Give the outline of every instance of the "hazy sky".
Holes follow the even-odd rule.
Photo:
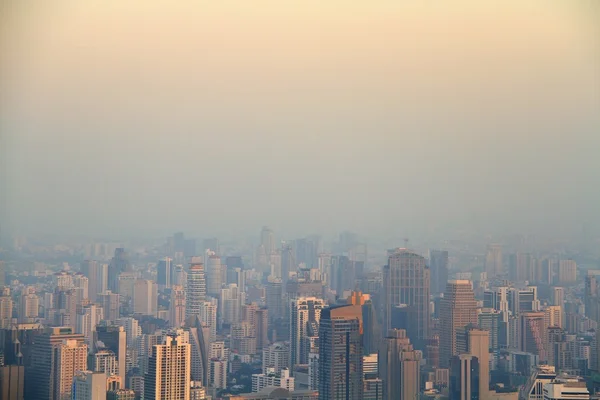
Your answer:
[[[347,228],[375,236],[426,231],[433,228],[464,227],[490,232],[570,232],[600,226],[600,13],[583,0],[453,1],[315,0],[303,1],[97,0],[49,1],[2,1],[1,15],[0,134],[2,224],[5,232],[80,234],[167,234],[173,231],[221,235],[257,232],[264,223],[283,233],[335,232]]]

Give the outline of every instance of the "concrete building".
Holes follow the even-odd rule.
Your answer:
[[[187,276],[186,301],[186,318],[197,315],[199,314],[201,305],[206,299],[206,284],[204,266],[201,262],[191,263]]]
[[[186,295],[183,286],[173,285],[171,288],[170,302],[169,313],[169,323],[171,327],[178,328],[184,325],[186,318]]]
[[[221,260],[219,256],[214,254],[209,256],[207,261],[206,276],[206,291],[208,295],[215,297],[219,296],[224,282],[223,275],[223,265],[221,264]]]
[[[302,297],[291,301],[290,302],[290,365],[292,369],[296,364],[308,364],[308,349],[303,344],[303,340],[308,334],[308,327],[311,322],[319,323],[322,311],[325,306],[325,300],[314,297]]]
[[[477,312],[477,303],[475,299],[471,281],[465,280],[452,280],[447,283],[445,295],[440,304],[440,367],[447,368],[452,356],[457,355],[457,331],[471,324],[476,325],[478,321]]]
[[[479,363],[476,357],[470,354],[462,354],[457,356],[453,356],[451,360],[449,391],[449,398],[453,400],[461,400],[484,399],[484,397],[480,397],[479,392]]]
[[[120,305],[119,294],[109,291],[105,291],[98,295],[99,303],[103,309],[104,319],[108,321],[114,321],[119,318],[120,314],[119,309]]]
[[[489,244],[487,247],[485,259],[485,271],[490,278],[501,275],[503,274],[504,270],[502,251],[502,246],[499,244]]]
[[[163,344],[153,346],[152,353],[149,360],[148,369],[144,381],[144,400],[171,400],[188,399],[190,396],[191,378],[191,348],[190,344],[184,342],[182,337],[175,334],[171,335],[167,335]]]
[[[73,379],[72,400],[106,400],[107,389],[106,376],[103,372],[80,371],[76,373]]]
[[[125,382],[126,370],[126,354],[127,344],[125,330],[122,326],[112,325],[101,325],[96,328],[94,343],[101,342],[103,343],[106,349],[110,350],[116,354],[118,363],[118,374],[121,378],[121,382]]]
[[[139,314],[153,316],[157,316],[158,296],[158,287],[156,283],[150,280],[139,279],[135,281],[133,301],[133,309],[134,313]]]
[[[586,386],[585,381],[575,378],[560,377],[551,382],[543,385],[543,400],[585,400],[590,399],[590,394]]]
[[[266,373],[260,374],[252,374],[252,392],[256,393],[262,390],[267,387],[278,387],[286,389],[290,391],[294,391],[294,378],[290,376],[290,370],[286,368],[282,369],[280,373],[275,373],[274,369],[268,369]]]
[[[420,362],[421,358],[419,353],[414,350],[412,345],[404,330],[390,329],[384,340],[378,358],[378,366],[379,376],[382,380],[383,400],[406,400],[418,398],[420,390]],[[364,365],[362,370],[365,371]]]
[[[5,400],[24,400],[24,395],[25,366],[21,365],[5,365],[0,367],[0,399]]]
[[[444,292],[448,278],[449,255],[448,251],[436,250],[430,250],[429,255],[430,283],[430,294],[437,295]]]

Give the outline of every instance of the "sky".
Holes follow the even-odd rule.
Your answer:
[[[513,233],[576,233],[585,227],[600,228],[600,6],[585,0],[429,1],[276,1],[100,0],[8,1],[0,5],[0,227],[5,234],[124,235],[165,235],[178,230],[200,235],[234,236],[258,232],[263,224],[290,236],[318,232],[329,234],[348,229],[374,237],[469,230],[490,234]]]

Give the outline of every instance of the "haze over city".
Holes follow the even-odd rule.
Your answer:
[[[467,229],[488,234],[523,233],[570,235],[586,229],[598,232],[600,124],[598,7],[583,1],[509,1],[496,4],[460,0],[445,3],[384,1],[220,2],[63,1],[59,2],[5,2],[2,12],[2,86],[1,133],[3,230],[12,234],[45,233],[76,235],[164,235],[177,229],[200,234],[247,235],[266,224],[289,235],[317,232],[331,235],[348,228],[375,237]]]

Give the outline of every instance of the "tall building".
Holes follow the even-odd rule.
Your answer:
[[[496,276],[502,275],[504,271],[503,265],[502,248],[501,244],[489,244],[487,247],[485,259],[485,270],[489,278]]]
[[[19,303],[19,309],[18,318],[20,323],[31,323],[35,322],[39,315],[39,304],[40,306],[39,297],[35,293],[34,288],[30,288],[20,296]]]
[[[383,400],[412,400],[419,398],[420,386],[420,354],[414,350],[404,330],[391,329],[384,340],[378,356],[378,366],[379,376],[383,382]]]
[[[158,296],[158,288],[155,282],[151,280],[138,279],[135,283],[134,290],[134,300],[133,305],[134,309],[134,313],[139,314],[153,316],[157,316]]]
[[[98,294],[102,292],[105,289],[99,286],[101,283],[99,279],[99,267],[97,261],[89,260],[85,260],[81,265],[81,270],[84,275],[88,278],[88,297],[91,302],[95,302]]]
[[[207,336],[211,336],[208,329],[200,320],[197,315],[189,318],[186,322],[186,327],[189,334],[189,340],[191,347],[191,379],[197,382],[201,382],[203,386],[208,386],[208,361],[209,357],[208,352],[208,345],[209,345]]]
[[[457,331],[471,324],[476,325],[478,321],[477,314],[477,303],[475,299],[471,281],[465,280],[451,280],[447,284],[444,296],[441,300],[440,305],[440,367],[444,368],[448,367],[452,356],[457,355]]]
[[[170,299],[169,318],[169,322],[172,327],[177,328],[181,327],[185,323],[186,315],[186,294],[183,286],[173,285],[171,289]]]
[[[187,276],[186,305],[186,318],[197,315],[199,314],[201,305],[206,299],[206,284],[204,266],[201,262],[191,263]]]
[[[262,366],[262,374],[266,373],[268,369],[273,369],[276,373],[280,373],[282,369],[290,367],[289,352],[289,347],[283,342],[277,342],[263,349]]]
[[[552,366],[544,365],[540,365],[535,368],[525,385],[521,386],[519,396],[520,399],[525,400],[544,400],[544,385],[552,382],[555,380],[556,376],[555,368]]]
[[[490,362],[489,351],[490,346],[489,343],[489,332],[482,329],[470,328],[467,333],[467,352],[477,358],[478,362],[478,369],[479,387],[478,391],[480,399],[486,399],[489,395],[490,373],[489,360]]]
[[[227,324],[234,324],[240,322],[241,318],[241,308],[245,301],[245,294],[240,290],[236,284],[231,284],[220,290],[221,317],[223,322]]]
[[[479,363],[476,357],[470,354],[463,354],[452,357],[450,371],[449,394],[449,398],[453,400],[461,400],[484,399],[486,397],[480,397],[479,390]]]
[[[126,346],[127,342],[125,330],[122,326],[110,325],[101,325],[96,327],[95,342],[101,341],[106,348],[112,351],[116,354],[118,363],[118,373],[121,379],[121,382],[125,382],[126,368]]]
[[[223,279],[223,270],[220,257],[216,255],[209,255],[208,262],[206,270],[206,290],[207,294],[217,298],[220,295],[224,280]]]
[[[255,311],[255,329],[257,341],[257,349],[261,350],[269,344],[268,335],[268,320],[269,310],[266,308],[261,308]]]
[[[325,306],[324,300],[314,297],[303,297],[290,301],[290,360],[292,371],[296,364],[308,364],[308,349],[303,344],[303,339],[307,336],[309,323],[313,322],[318,324],[320,320],[322,311]]]
[[[426,265],[425,258],[415,253],[405,249],[398,249],[389,256],[388,264],[384,268],[384,291],[385,295],[384,306],[384,328],[387,332],[392,326],[391,321],[391,313],[394,306],[405,304],[415,309],[415,320],[413,326],[415,326],[417,337],[410,337],[411,341],[417,349],[423,349],[429,336],[430,315],[429,310],[430,282],[430,271]]]
[[[25,367],[22,365],[5,365],[0,367],[0,399],[5,400],[23,400],[24,396]]]
[[[108,267],[108,274],[107,278],[108,284],[108,290],[109,290],[115,293],[119,293],[119,283],[118,279],[120,274],[123,272],[128,272],[131,270],[131,266],[129,262],[127,254],[124,248],[117,248],[111,261]]]
[[[157,268],[157,278],[156,282],[162,290],[170,288],[172,284],[172,280],[171,282],[173,268],[172,263],[172,258],[166,257],[158,261]]]
[[[536,281],[536,269],[537,263],[530,253],[522,253],[520,252],[515,254],[511,254],[509,258],[509,279],[514,282]]]
[[[37,337],[33,345],[32,352],[31,368],[27,373],[28,384],[26,388],[27,398],[39,400],[47,400],[62,399],[71,394],[71,385],[73,377],[78,370],[87,370],[87,347],[84,343],[84,336],[80,334],[74,334],[71,327],[56,327],[50,329],[44,334]]]
[[[577,282],[577,263],[573,260],[560,260],[558,268],[558,284],[571,284]]]
[[[73,379],[73,387],[72,400],[106,400],[107,386],[107,378],[104,372],[78,371]]]
[[[149,359],[148,370],[144,382],[144,400],[184,400],[189,399],[190,395],[191,379],[191,348],[190,344],[184,343],[183,337],[174,334],[166,336],[164,344],[153,346],[151,355]]]
[[[430,250],[430,257],[429,266],[431,278],[430,281],[430,293],[436,295],[444,292],[448,278],[448,272],[449,258],[448,251],[436,250]]]
[[[546,334],[545,317],[544,312],[527,312],[520,315],[519,338],[520,350],[534,354],[540,357],[541,360],[546,360],[546,355],[544,347],[544,338]]]
[[[120,313],[120,309],[119,294],[110,291],[106,291],[98,295],[99,300],[99,304],[102,306],[103,310],[104,319],[108,321],[113,321],[119,318]]]
[[[104,319],[103,314],[103,309],[100,305],[96,304],[89,304],[79,308],[77,315],[77,326],[76,333],[82,333],[85,337],[86,344],[91,347],[93,342],[94,331],[96,330],[96,326]]]
[[[0,329],[8,329],[12,323],[13,301],[9,294],[6,296],[0,296]]]
[[[283,289],[283,285],[281,279],[276,279],[266,284],[266,295],[265,293],[267,308],[269,311],[269,316],[270,320],[276,320],[284,316]]]
[[[319,400],[359,400],[363,399],[362,318],[362,310],[360,306],[354,305],[344,305],[322,309],[319,330]]]

